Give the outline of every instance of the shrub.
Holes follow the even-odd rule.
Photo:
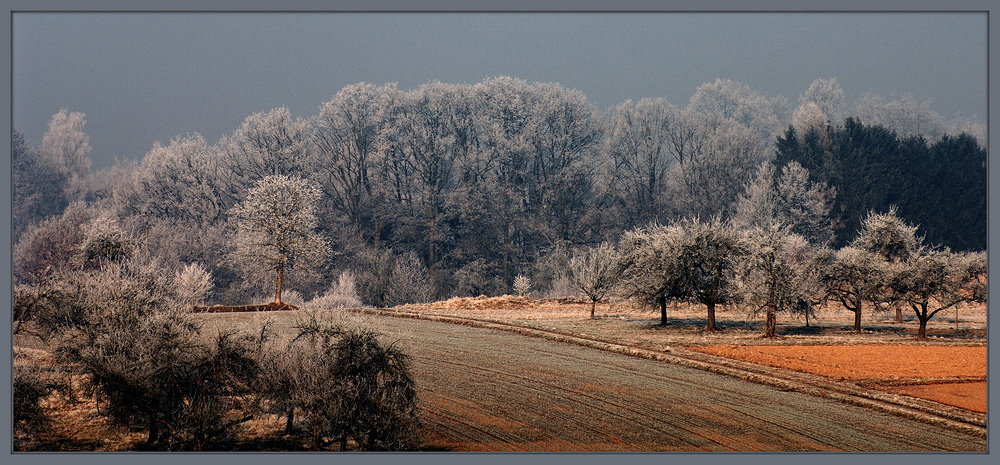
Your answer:
[[[326,448],[328,439],[339,443],[340,450],[347,450],[350,440],[361,450],[390,450],[407,449],[415,443],[418,424],[416,413],[416,390],[410,373],[408,356],[392,344],[384,344],[377,333],[368,329],[350,328],[314,312],[305,320],[296,325],[299,333],[285,350],[271,352],[266,360],[267,372],[264,387],[273,411],[286,412],[286,432],[292,432],[295,410],[299,411],[306,420],[314,449]]]
[[[531,291],[531,284],[530,280],[527,276],[521,275],[517,275],[514,280],[513,285],[513,289],[519,296],[523,296]]]
[[[213,287],[212,278],[211,274],[204,269],[199,263],[191,263],[176,273],[174,280],[175,292],[177,297],[180,302],[189,307],[193,307],[200,304]]]

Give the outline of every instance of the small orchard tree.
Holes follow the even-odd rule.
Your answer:
[[[590,318],[595,318],[596,303],[605,298],[616,285],[620,274],[618,255],[613,245],[604,243],[597,247],[578,252],[570,260],[570,269],[575,287],[589,297],[592,302]]]
[[[666,304],[668,299],[675,299],[681,297],[678,279],[678,274],[675,269],[676,262],[670,258],[676,254],[674,241],[679,235],[670,232],[677,227],[670,226],[654,225],[647,228],[639,228],[624,232],[620,242],[618,264],[620,272],[620,288],[624,296],[640,299],[647,302],[654,302],[659,306],[661,315],[661,326],[667,325],[667,317]]]
[[[941,311],[951,308],[963,302],[986,301],[985,287],[986,265],[985,254],[955,254],[946,249],[919,248],[910,260],[892,263],[888,267],[887,286],[894,299],[910,306],[917,318],[919,323],[917,338],[922,339],[926,338],[926,329],[928,321]]]
[[[248,193],[245,199],[229,211],[231,225],[236,230],[232,257],[254,275],[276,273],[275,304],[282,305],[281,295],[286,270],[297,268],[311,270],[320,266],[329,257],[329,244],[315,230],[318,223],[316,206],[321,194],[318,187],[306,180],[282,175],[272,175],[261,179]]]
[[[883,269],[877,255],[857,247],[847,246],[837,251],[828,265],[823,268],[822,279],[829,297],[840,302],[846,309],[854,313],[854,331],[860,334],[863,305],[864,300],[872,301],[875,297],[883,282]]]
[[[681,220],[672,232],[678,236],[674,242],[673,255],[669,259],[675,263],[672,267],[677,274],[677,282],[681,295],[688,299],[704,304],[707,310],[707,331],[718,331],[715,319],[716,305],[737,302],[740,297],[737,286],[738,273],[737,266],[747,253],[747,247],[735,229],[716,218],[707,222],[696,220]]]
[[[896,207],[891,207],[887,213],[877,213],[871,210],[862,221],[858,235],[851,245],[875,255],[881,260],[880,265],[891,267],[901,261],[906,261],[917,254],[922,244],[922,238],[917,236],[917,226],[910,225],[896,215]],[[894,307],[896,322],[902,324],[901,301],[893,298],[891,293],[881,293],[872,295],[879,298],[874,302],[878,305],[886,305]]]
[[[766,316],[763,336],[771,338],[775,337],[776,314],[781,312],[792,313],[803,311],[808,316],[808,308],[816,299],[815,293],[818,288],[810,283],[813,277],[814,249],[804,238],[796,234],[789,232],[787,228],[774,223],[768,228],[755,228],[747,232],[746,238],[749,251],[747,259],[741,262],[744,277],[741,281],[743,299],[755,312],[764,310]]]

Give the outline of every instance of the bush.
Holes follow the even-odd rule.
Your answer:
[[[15,366],[13,367],[12,392],[12,422],[13,431],[18,434],[27,435],[49,431],[52,424],[52,420],[48,412],[42,405],[42,401],[57,391],[68,393],[70,384],[67,380],[60,377],[53,373],[44,371],[36,367]]]
[[[314,311],[329,310],[343,308],[358,308],[362,305],[356,290],[356,281],[353,273],[349,271],[343,271],[339,276],[336,283],[333,283],[327,291],[322,295],[313,299],[304,305],[304,308]]]
[[[393,345],[381,342],[377,333],[368,329],[350,328],[314,313],[297,325],[300,334],[283,350],[271,352],[266,359],[267,372],[264,390],[274,412],[286,412],[286,433],[292,433],[295,410],[299,411],[306,420],[314,449],[326,449],[328,440],[338,442],[341,450],[346,450],[351,440],[359,450],[397,450],[410,448],[415,442],[418,423],[416,412],[416,390],[410,373],[408,356]]]

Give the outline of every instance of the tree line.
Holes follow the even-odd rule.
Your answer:
[[[161,256],[171,272],[196,263],[212,275],[211,301],[230,304],[251,302],[270,278],[254,270],[253,261],[233,259],[247,226],[235,223],[234,209],[264,177],[279,175],[306,181],[317,188],[316,230],[330,256],[318,267],[289,267],[285,280],[301,297],[321,296],[344,270],[353,272],[362,303],[381,306],[462,295],[497,295],[511,292],[517,275],[529,277],[535,288],[556,295],[571,288],[567,265],[575,250],[613,240],[626,231],[691,218],[751,216],[776,207],[785,215],[810,216],[795,232],[816,243],[844,246],[865,212],[897,206],[900,217],[921,225],[927,238],[960,251],[985,249],[985,155],[981,127],[967,121],[947,123],[911,96],[889,101],[869,94],[849,110],[836,79],[818,79],[808,88],[791,116],[785,98],[765,96],[738,82],[721,79],[698,87],[686,106],[678,107],[660,98],[646,98],[599,111],[579,90],[499,76],[470,86],[433,82],[407,92],[391,85],[356,84],[341,89],[310,119],[293,119],[286,107],[251,115],[233,133],[212,144],[197,134],[179,136],[165,145],[157,143],[142,159],[91,174],[84,115],[64,110],[54,116],[40,146],[34,148],[15,130],[13,146],[15,277],[29,284],[64,266],[87,225],[101,218],[111,219]]]

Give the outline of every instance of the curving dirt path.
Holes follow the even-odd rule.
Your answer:
[[[788,392],[696,369],[499,331],[405,318],[379,318],[379,329],[398,339],[411,356],[418,387],[427,449],[474,451],[788,451],[838,450],[859,451],[986,451],[986,438],[796,392]]]

